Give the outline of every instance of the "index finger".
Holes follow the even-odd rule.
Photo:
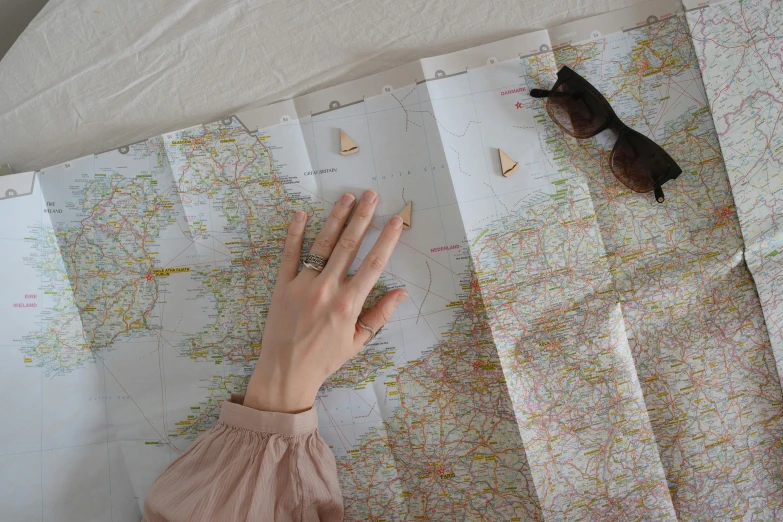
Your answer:
[[[295,213],[290,225],[279,265],[276,285],[284,285],[296,277],[300,262],[300,257],[307,217],[304,211],[299,210]]]
[[[362,262],[358,270],[352,278],[349,284],[355,288],[360,298],[362,303],[374,286],[385,268],[398,241],[402,230],[402,219],[398,216],[394,216],[387,223],[378,239]]]

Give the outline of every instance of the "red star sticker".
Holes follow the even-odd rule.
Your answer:
[[[518,109],[522,108],[522,106],[521,102],[516,102],[515,107],[516,105],[516,109]]]
[[[151,273],[147,273],[145,277],[146,279],[147,280],[149,281],[153,280],[154,277],[153,276]]]

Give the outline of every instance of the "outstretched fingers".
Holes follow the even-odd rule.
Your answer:
[[[357,253],[365,233],[369,226],[378,200],[377,194],[371,190],[367,190],[363,194],[352,216],[335,247],[323,273],[340,280],[345,277]]]
[[[395,289],[386,294],[366,313],[358,319],[355,329],[354,342],[354,352],[358,352],[362,347],[374,334],[359,325],[359,321],[376,333],[388,322],[390,321],[395,311],[401,302],[405,300],[408,296],[407,292],[403,289]]]
[[[350,285],[354,287],[356,296],[361,305],[378,280],[386,266],[399,239],[402,229],[402,219],[398,216],[393,216],[386,224],[379,237],[369,252],[364,258],[356,274],[351,278]]]
[[[284,285],[297,276],[303,239],[307,218],[305,212],[300,210],[295,213],[289,228],[281,258],[281,262],[278,270],[277,285]]]
[[[343,229],[345,223],[354,205],[355,197],[350,193],[345,193],[333,208],[310,250],[310,253],[329,259]],[[318,275],[318,271],[305,269],[302,273],[313,278]]]

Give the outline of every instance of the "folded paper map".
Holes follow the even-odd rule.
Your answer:
[[[391,288],[405,287],[411,296],[377,339],[325,383],[316,401],[321,433],[336,455],[347,520],[481,520],[485,521],[644,520],[782,520],[783,516],[783,286],[783,222],[783,8],[779,0],[730,0],[715,3],[663,0],[415,63],[301,97],[31,173],[0,178],[4,320],[0,356],[0,393],[5,397],[0,438],[0,505],[7,520],[138,520],[143,499],[158,474],[215,422],[229,393],[244,391],[261,346],[263,328],[287,226],[299,208],[309,213],[308,242],[343,191],[376,190],[381,200],[357,266],[387,220],[413,201],[411,222],[370,300]],[[622,120],[665,147],[684,172],[666,185],[666,204],[629,190],[614,178],[607,163],[613,137],[576,140],[563,133],[528,90],[551,87],[562,64],[572,68],[601,90]],[[499,150],[519,165],[512,176],[502,176]],[[341,155],[341,133],[354,142],[355,154]]]

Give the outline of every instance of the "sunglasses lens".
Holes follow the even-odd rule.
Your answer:
[[[614,148],[611,159],[611,167],[615,177],[633,191],[638,192],[648,192],[654,189],[656,181],[666,181],[670,166],[661,148],[647,137],[635,132],[631,132],[620,136]]]
[[[608,114],[604,105],[600,99],[581,82],[575,79],[560,80],[555,86],[553,94],[548,97],[546,107],[550,117],[568,133],[576,138],[585,138],[594,136],[607,119]]]

